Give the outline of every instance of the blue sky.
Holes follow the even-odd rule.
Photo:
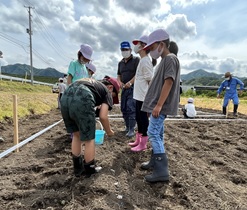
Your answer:
[[[32,6],[32,20],[33,34],[32,38],[33,46],[33,66],[37,68],[53,67],[62,72],[66,72],[70,61],[76,58],[77,51],[82,43],[86,43],[92,46],[94,50],[93,57],[93,62],[97,67],[96,78],[100,79],[105,75],[116,76],[118,63],[121,58],[119,43],[126,40],[131,41],[158,28],[164,28],[170,34],[171,40],[176,41],[179,47],[179,57],[181,65],[181,73],[185,74],[198,69],[202,69],[212,72],[222,74],[228,71],[239,77],[247,76],[247,38],[246,34],[247,28],[247,4],[241,0],[232,1],[228,0],[154,0],[150,1],[138,0],[72,0],[58,0],[54,1],[46,0],[0,0],[0,49],[3,53],[1,60],[2,65],[21,63],[30,64],[29,51],[29,37],[25,30],[28,26],[28,10],[23,6]]]

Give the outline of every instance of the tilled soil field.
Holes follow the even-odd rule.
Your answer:
[[[97,165],[101,166],[102,170],[89,178],[75,178],[73,174],[72,161],[70,151],[70,137],[66,132],[63,121],[21,148],[19,152],[14,152],[0,159],[0,209],[7,210],[17,209],[22,210],[42,209],[57,210],[109,210],[125,209],[130,210],[154,210],[207,209],[214,210],[237,209],[242,210],[247,209],[247,123],[246,116],[239,116],[239,119],[227,120],[166,120],[165,125],[165,144],[169,160],[170,182],[151,184],[144,182],[144,176],[149,172],[140,170],[140,164],[150,158],[150,144],[146,151],[137,153],[131,152],[127,143],[133,140],[125,137],[123,120],[119,119],[111,119],[111,124],[116,135],[110,138],[105,135],[104,144],[97,147],[96,157]],[[49,114],[33,116],[19,120],[19,135],[20,141],[29,137],[61,119],[60,110],[52,110]],[[0,135],[5,139],[0,144],[0,153],[13,146],[13,126],[11,120],[0,124]],[[111,114],[120,114],[119,108],[115,107]]]

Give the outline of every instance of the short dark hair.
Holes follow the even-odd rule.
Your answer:
[[[77,54],[78,60],[80,60],[80,58],[82,55],[82,54],[79,50]]]
[[[169,47],[168,48],[170,52],[171,53],[175,54],[177,57],[178,49],[179,51],[178,46],[176,43],[177,42],[171,41]]]

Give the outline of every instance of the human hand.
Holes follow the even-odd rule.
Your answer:
[[[241,90],[239,90],[238,94],[241,95],[242,95],[243,91]]]
[[[156,105],[153,110],[152,113],[153,117],[157,118],[159,115],[162,107],[158,105]]]
[[[107,134],[108,137],[114,136],[115,134],[113,130],[110,130]]]

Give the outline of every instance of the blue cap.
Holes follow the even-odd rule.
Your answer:
[[[121,46],[120,49],[130,49],[131,47],[129,42],[125,41],[121,43],[120,46]]]

